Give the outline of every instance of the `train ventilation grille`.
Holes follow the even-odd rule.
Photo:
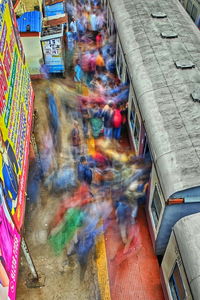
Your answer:
[[[191,96],[194,102],[199,102],[200,104],[200,88],[196,90],[194,90],[191,94]]]
[[[152,15],[151,16],[154,18],[166,18],[167,16],[165,13],[161,12],[155,12],[150,14]]]
[[[189,61],[185,61],[186,60],[182,61],[178,61],[174,62],[176,66],[176,68],[181,69],[188,69],[195,68],[195,64],[188,60]]]
[[[172,31],[165,31],[167,32],[163,32],[160,34],[162,38],[170,38],[168,39],[173,38],[177,38],[178,36],[178,34]]]

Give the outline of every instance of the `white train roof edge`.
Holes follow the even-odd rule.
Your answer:
[[[200,212],[183,218],[178,221],[175,225],[173,229],[178,245],[181,256],[187,275],[188,280],[190,284],[194,298],[200,300],[200,230],[199,232],[200,224]]]
[[[170,0],[166,1],[162,0],[157,1],[153,0],[109,0],[112,11],[114,15],[117,30],[123,45],[123,50],[135,91],[138,103],[143,119],[147,133],[150,146],[160,180],[165,198],[167,199],[175,193],[184,190],[195,187],[200,186],[200,103],[194,102],[190,95],[194,90],[200,89],[200,33],[181,5],[178,1]],[[176,68],[174,63],[179,60],[191,61],[195,64],[195,68],[182,70]],[[160,34],[170,30],[178,34],[178,38],[170,39],[163,39]],[[160,19],[152,18],[150,14],[159,11],[166,13],[167,18]]]

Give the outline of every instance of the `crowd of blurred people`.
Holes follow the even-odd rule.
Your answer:
[[[136,157],[132,151],[124,151],[123,138],[127,123],[127,108],[129,89],[129,83],[122,83],[116,75],[115,50],[115,36],[109,36],[107,30],[105,12],[101,7],[99,0],[79,0],[75,3],[69,0],[66,3],[66,9],[69,17],[68,32],[66,29],[66,67],[68,76],[72,76],[77,94],[75,109],[70,108],[68,102],[65,106],[72,119],[68,122],[72,124],[68,141],[71,146],[71,154],[74,163],[70,166],[66,163],[62,168],[52,171],[50,167],[56,151],[60,151],[59,145],[60,131],[64,129],[60,120],[54,92],[51,88],[46,90],[47,105],[49,112],[49,129],[44,139],[44,149],[40,154],[44,184],[50,191],[62,196],[59,204],[56,213],[49,227],[49,241],[57,255],[66,248],[66,256],[70,257],[76,253],[81,266],[83,276],[86,268],[89,254],[95,243],[96,237],[106,231],[111,218],[116,218],[124,248],[124,255],[127,251],[137,231],[131,230],[137,222],[138,206],[144,204],[148,185],[151,163],[140,157]]]

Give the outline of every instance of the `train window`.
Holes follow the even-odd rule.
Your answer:
[[[140,128],[140,124],[137,114],[135,114],[135,123],[134,134],[134,138],[137,149],[139,145]]]
[[[152,201],[151,208],[153,218],[155,225],[155,227],[157,227],[162,207],[161,201],[158,191],[157,185],[155,185],[155,187]]]
[[[130,121],[132,129],[134,128],[135,115],[135,111],[131,111],[130,116]]]
[[[170,287],[171,293],[173,300],[185,300],[186,298],[186,294],[182,280],[179,268],[178,267],[177,263],[176,263],[172,274],[169,281],[169,285]]]
[[[186,10],[190,16],[192,9],[192,4],[191,0],[189,0],[186,7]]]
[[[128,85],[130,82],[129,75],[127,70],[126,68],[125,79],[125,81]]]
[[[193,5],[192,10],[191,17],[194,22],[195,22],[195,21],[197,17],[197,7],[196,9],[195,5]]]
[[[132,102],[130,114],[130,122],[132,130],[134,130],[135,120],[135,108],[134,101],[132,98]]]

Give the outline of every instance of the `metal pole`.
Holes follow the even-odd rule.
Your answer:
[[[38,274],[37,272],[34,264],[30,254],[29,251],[29,250],[26,243],[24,238],[22,236],[21,247],[22,249],[24,254],[29,267],[32,275],[34,279],[34,280],[38,280],[39,279]]]

